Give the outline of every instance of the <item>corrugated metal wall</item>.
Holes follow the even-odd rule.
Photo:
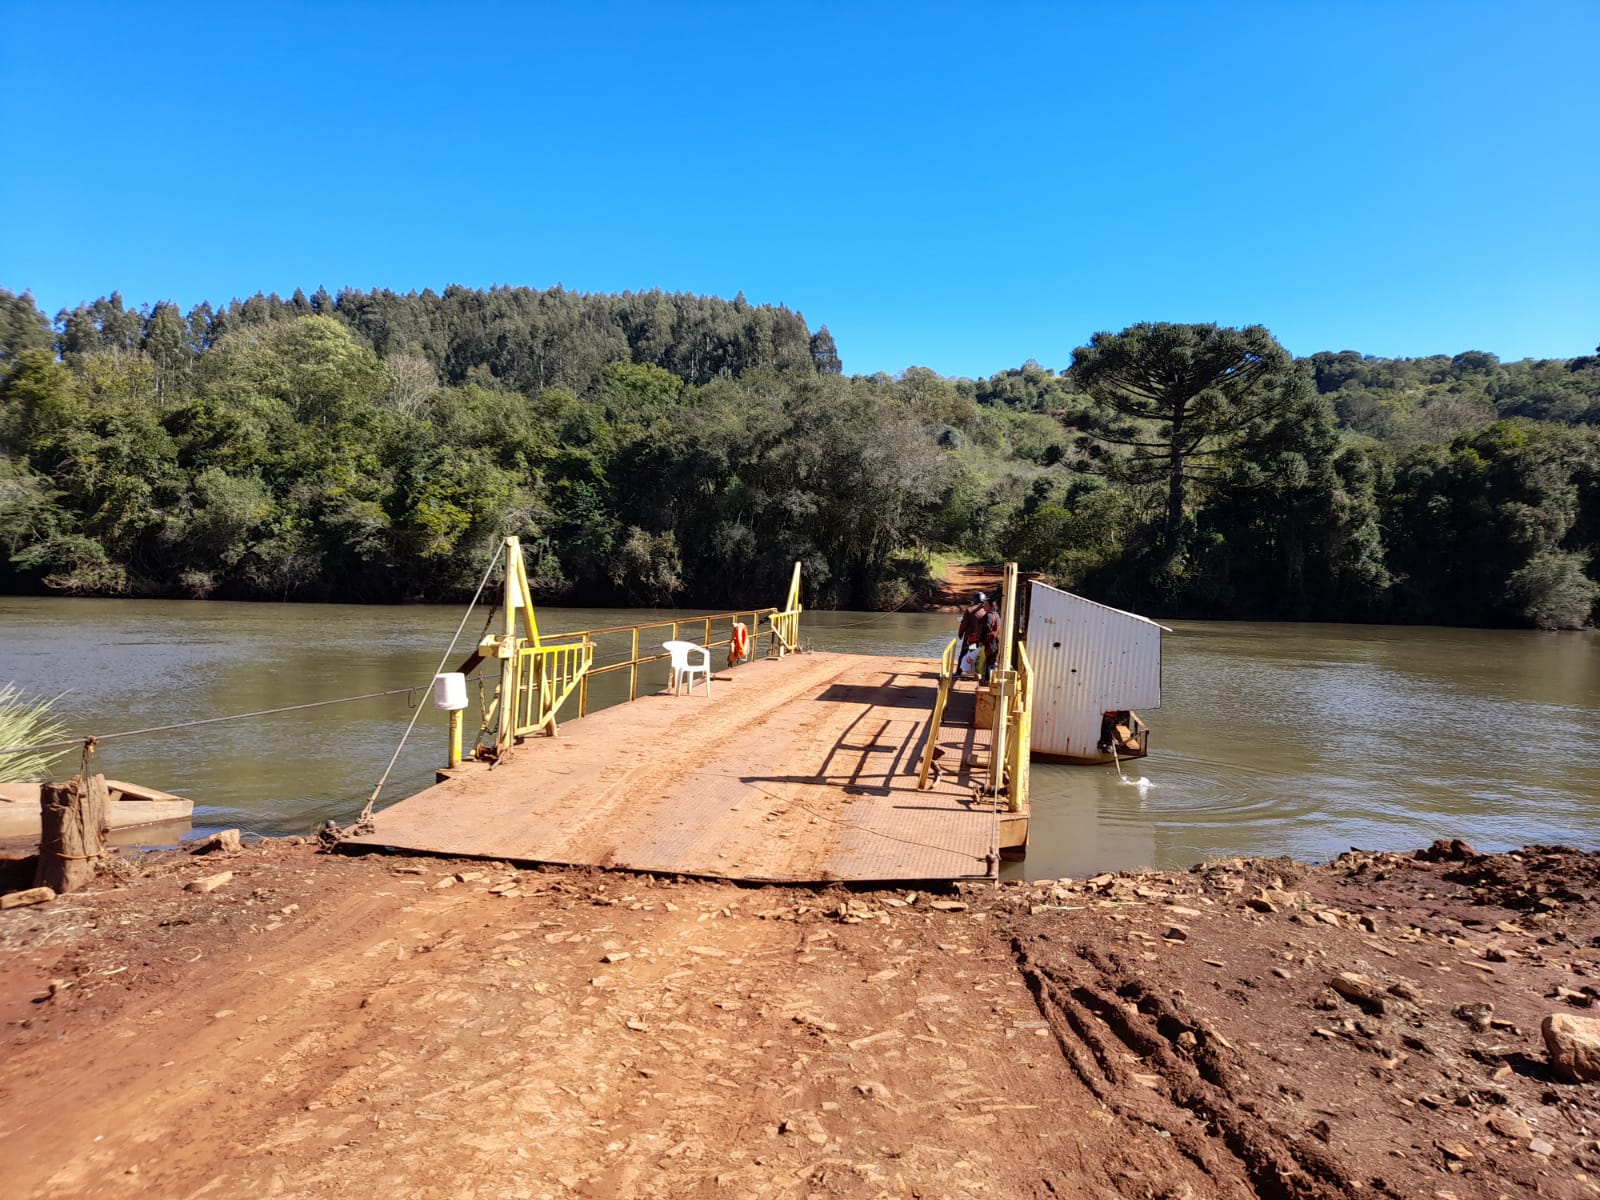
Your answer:
[[[1159,708],[1161,692],[1161,626],[1143,617],[1113,609],[1035,581],[1030,586],[1027,649],[1036,677],[1031,746],[1036,753],[1087,757],[1095,754],[1104,711]]]

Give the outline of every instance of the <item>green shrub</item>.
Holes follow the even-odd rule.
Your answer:
[[[1537,628],[1548,630],[1585,628],[1588,624],[1596,601],[1600,596],[1600,586],[1586,576],[1587,556],[1579,553],[1560,551],[1549,551],[1536,556],[1523,567],[1512,574],[1507,585],[1508,596],[1519,612]]]

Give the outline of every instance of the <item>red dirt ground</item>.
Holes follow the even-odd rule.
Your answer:
[[[993,598],[999,594],[1004,579],[1004,567],[1000,564],[952,564],[947,568],[940,591],[931,606],[933,611],[958,611],[967,607],[972,603],[973,594],[981,591]]]
[[[0,914],[0,1196],[154,1196],[461,1197],[1377,1197],[1593,1196],[1600,1171],[1595,1086],[1559,1082],[1547,1065],[1538,1023],[1552,1011],[1585,1015],[1600,982],[1600,856],[1553,848],[1490,857],[1442,846],[1431,858],[1355,853],[1321,869],[1281,860],[970,889],[961,894],[764,888],[474,862],[327,854],[283,839],[255,844],[229,860],[170,852],[126,862],[88,891]],[[1341,972],[1361,973],[1380,989],[1382,1012],[1346,1001],[1328,985]],[[209,894],[183,891],[186,882],[226,870],[233,879]]]

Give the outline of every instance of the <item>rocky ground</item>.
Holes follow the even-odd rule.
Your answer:
[[[1596,1084],[1570,1081],[1554,1068],[1540,1027],[1548,1016],[1585,1020],[1600,989],[1600,856],[1549,847],[1486,857],[1444,842],[1419,855],[1353,853],[1323,868],[1278,859],[951,892],[780,889],[376,855],[352,857],[284,839],[202,857],[173,852],[120,860],[87,891],[0,913],[0,1195],[15,1196],[603,1197],[1468,1197],[1594,1195],[1600,1175]],[[209,892],[185,887],[229,873]],[[22,867],[0,889],[26,884]]]

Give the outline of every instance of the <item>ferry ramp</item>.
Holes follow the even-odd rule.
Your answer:
[[[529,736],[498,764],[470,763],[441,775],[440,783],[374,814],[372,831],[345,840],[351,849],[385,847],[420,853],[765,882],[928,882],[993,877],[997,864],[1000,815],[980,790],[987,777],[989,731],[971,728],[972,691],[958,688],[941,726],[937,777],[926,791],[917,789],[918,766],[939,680],[939,663],[921,659],[808,652],[749,663],[714,676],[709,699],[702,684],[691,694],[650,694],[561,725],[558,737]]]

